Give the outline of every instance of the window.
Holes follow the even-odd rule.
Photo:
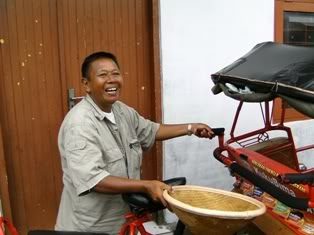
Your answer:
[[[288,1],[280,0],[276,0],[275,5],[275,41],[277,42],[295,45],[304,46],[314,46],[314,1],[306,0],[300,1],[302,0]],[[282,104],[281,99],[276,99],[274,105],[274,116],[273,121],[276,122],[280,121],[281,109],[284,108],[286,112],[286,116],[285,121],[291,121],[302,120],[307,119],[307,117],[290,107],[286,104]]]
[[[288,12],[284,12],[284,38],[283,42],[288,44],[304,46],[314,46],[314,13],[291,12],[290,11]]]

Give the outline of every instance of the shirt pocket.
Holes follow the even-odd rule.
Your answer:
[[[76,139],[78,140],[73,140],[68,142],[65,147],[69,152],[71,152],[79,150],[83,150],[86,146],[87,145],[87,141],[84,139]]]
[[[117,148],[113,148],[105,151],[105,159],[107,171],[112,175],[115,176],[127,177],[126,164],[125,158],[124,157],[121,151]]]
[[[89,154],[88,153],[87,142],[85,139],[81,138],[76,138],[78,139],[73,139],[65,144],[66,157],[67,161],[78,163],[84,164],[84,162],[86,158]]]
[[[130,139],[129,142],[130,151],[130,155],[132,160],[133,165],[135,169],[135,170],[139,170],[141,166],[142,160],[142,155],[143,153],[141,145],[138,139]]]

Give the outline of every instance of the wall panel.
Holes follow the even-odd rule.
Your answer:
[[[0,161],[2,171],[0,175],[1,196],[6,195],[4,208],[8,217],[12,219],[21,234],[27,234],[27,230],[53,228],[57,213],[62,186],[62,176],[57,141],[58,130],[64,116],[68,112],[67,97],[68,88],[74,88],[79,97],[85,94],[81,84],[80,65],[85,56],[95,51],[104,50],[113,52],[118,57],[125,80],[125,84],[121,100],[136,108],[143,116],[156,119],[155,107],[156,101],[154,93],[155,80],[153,66],[152,15],[152,1],[138,0],[0,0],[0,126],[2,127],[3,147],[0,143],[0,154],[3,149],[3,156]],[[149,154],[150,158],[144,161],[143,178],[159,178],[162,172],[157,172],[156,159],[156,152],[155,147]]]
[[[26,234],[29,228],[46,228],[51,227],[55,220],[60,197],[61,179],[60,161],[56,142],[58,129],[63,117],[61,90],[59,63],[56,12],[56,1],[41,0],[33,0],[29,1],[23,0],[1,0],[1,8],[0,37],[5,39],[1,47],[1,55],[3,70],[0,80],[2,89],[1,97],[0,116],[3,127],[3,135],[4,151],[8,176],[8,184],[13,221],[21,234]]]

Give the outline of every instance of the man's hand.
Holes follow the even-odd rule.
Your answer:
[[[150,181],[145,181],[145,185],[146,193],[151,197],[153,201],[157,202],[161,202],[165,207],[167,207],[167,203],[164,198],[163,196],[163,192],[164,190],[171,191],[171,186],[168,185],[162,182],[155,180],[148,180]]]
[[[208,138],[212,139],[215,135],[214,133],[208,125],[201,123],[193,123],[189,125],[191,125],[191,129],[194,135],[200,138]]]

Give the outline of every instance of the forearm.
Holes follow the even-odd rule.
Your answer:
[[[190,124],[161,124],[156,134],[156,140],[164,140],[173,138],[186,135],[188,134],[188,125]]]
[[[112,194],[129,193],[136,192],[145,193],[149,195],[153,201],[157,201],[161,202],[166,207],[166,202],[163,197],[163,190],[171,190],[171,187],[162,182],[155,180],[138,180],[130,179],[119,177],[109,175],[99,182],[93,189],[95,191],[101,193],[108,193]]]
[[[109,175],[103,179],[95,186],[93,190],[97,192],[104,193],[113,193],[113,194],[117,193],[137,192],[141,192],[146,193],[147,184],[148,182],[144,180],[138,180],[125,178],[114,176]]]
[[[213,131],[211,129],[208,125],[201,123],[191,123],[189,124],[173,124],[171,125],[161,124],[156,134],[156,140],[164,140],[173,138],[185,135],[189,135],[193,134],[201,138],[209,138],[211,139],[214,135]]]

